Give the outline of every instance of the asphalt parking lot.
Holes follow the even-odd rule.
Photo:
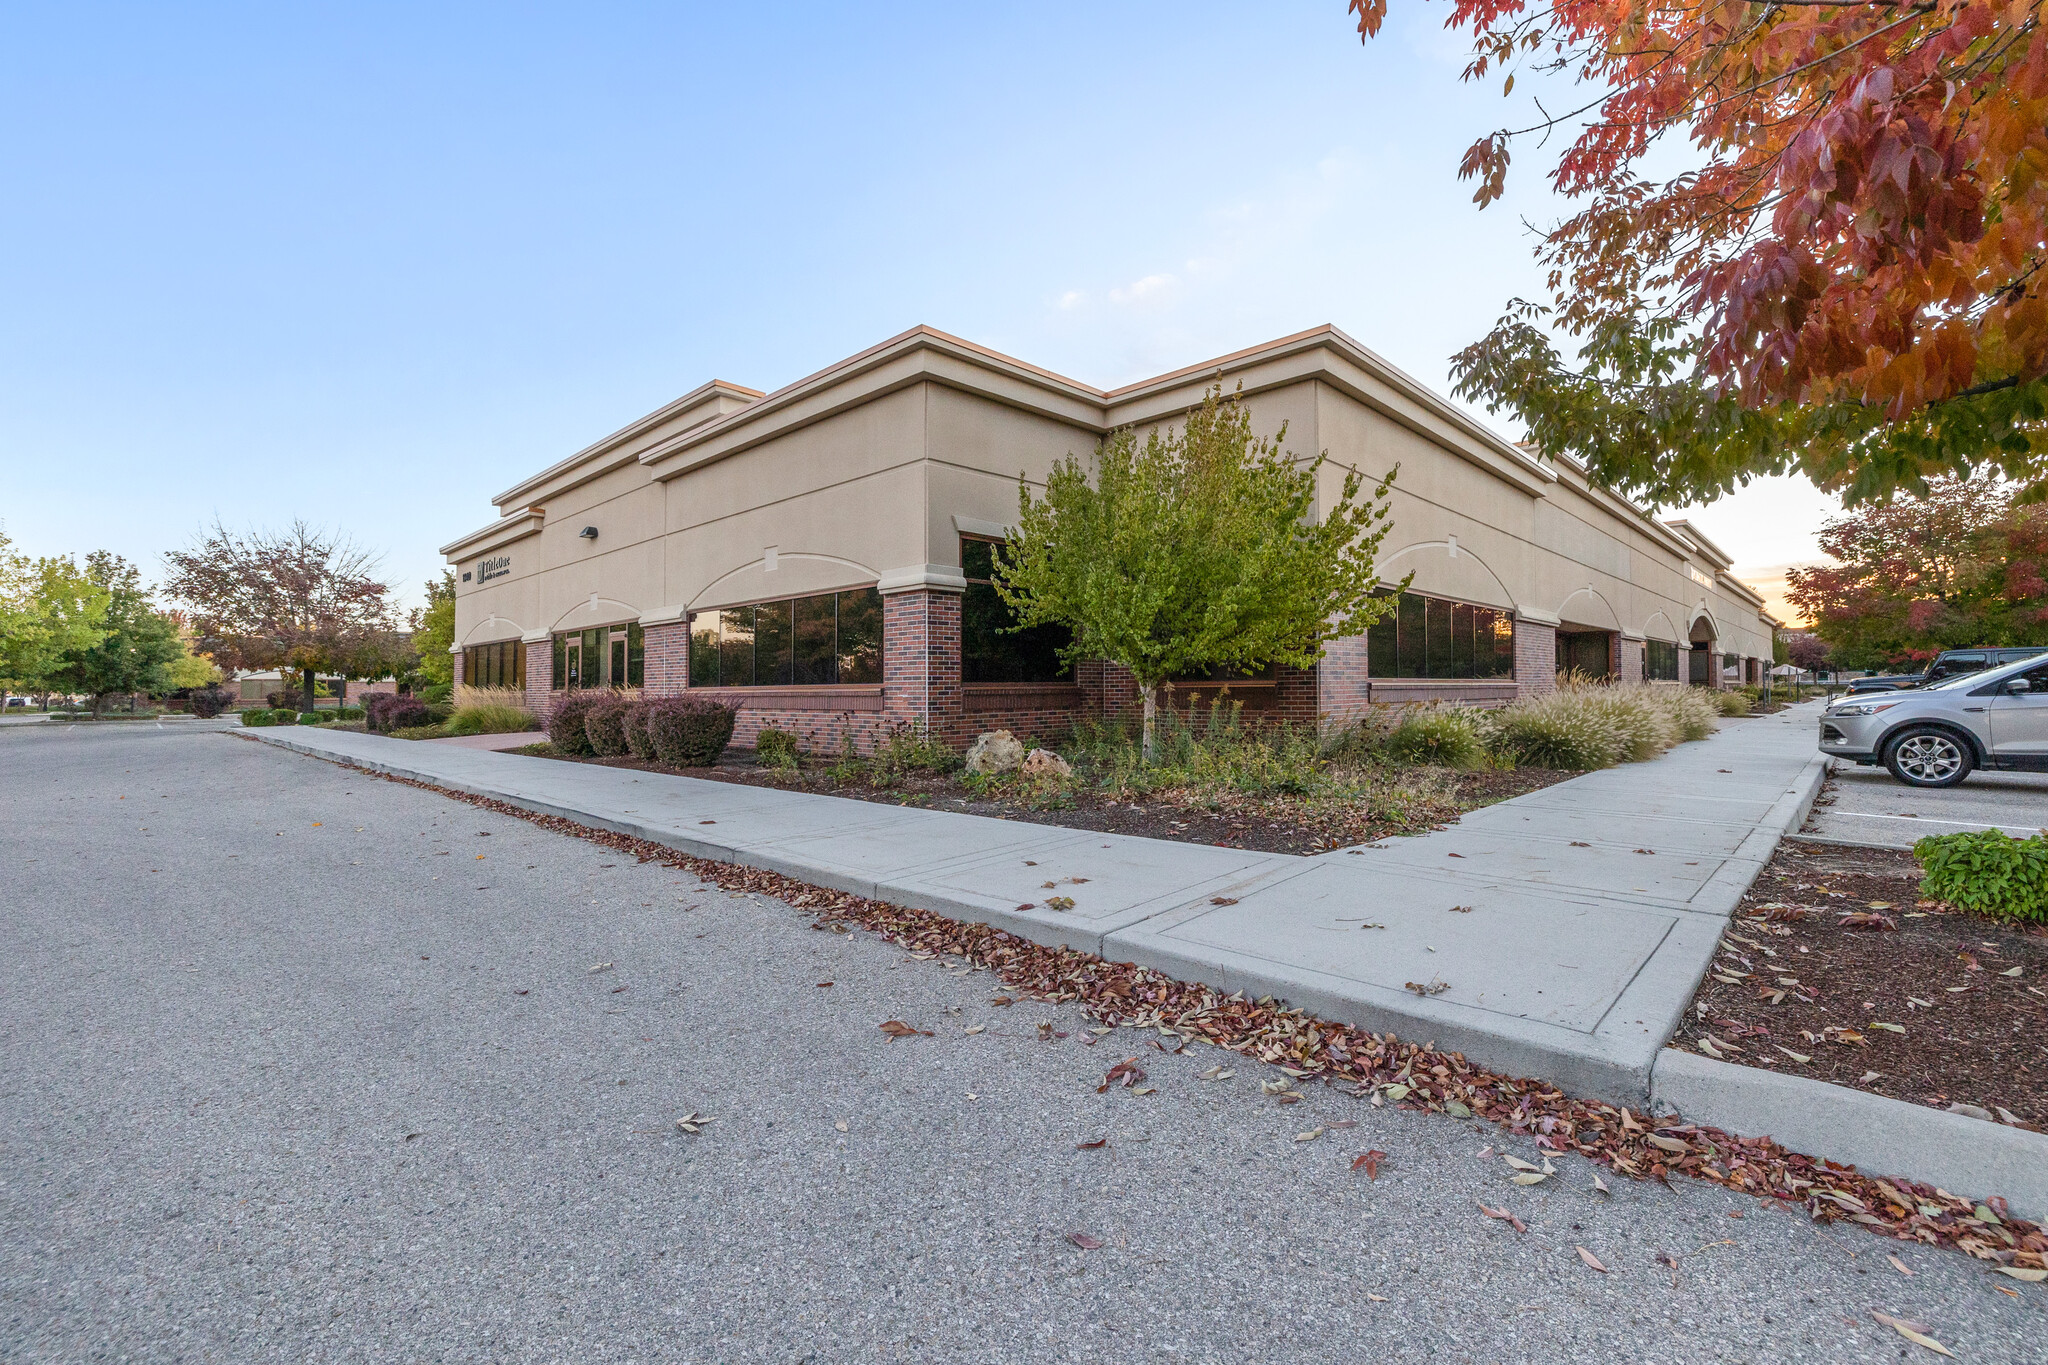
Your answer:
[[[1901,784],[1882,767],[1866,767],[1836,761],[1829,782],[1806,827],[1806,832],[1829,838],[1905,849],[1925,835],[1997,828],[2017,838],[2030,837],[2048,828],[2048,773],[1974,772],[1953,789],[1920,789]]]
[[[1381,1108],[1318,1086],[1289,1108],[1259,1085],[1283,1074],[1207,1047],[1175,1056],[1135,1029],[1097,1038],[1078,1009],[997,999],[996,979],[859,934],[822,933],[782,901],[719,892],[680,869],[222,732],[138,726],[29,726],[0,738],[0,1168],[0,1361],[302,1361],[1315,1361],[1383,1356],[1446,1362],[1873,1361],[1916,1351],[1871,1314],[1915,1319],[1965,1360],[2034,1359],[2048,1327],[2048,1288],[2007,1282],[1959,1253],[1890,1241],[1696,1182],[1593,1181],[1579,1158],[1525,1189],[1499,1155],[1540,1158],[1534,1144],[1475,1122]],[[1108,1066],[1140,1056],[1154,1091],[1098,1090]],[[1480,1213],[1478,1202],[1512,1207],[1527,1233]],[[1376,1181],[1352,1167],[1366,1149],[1387,1153]],[[691,1111],[718,1118],[695,1137],[674,1126]],[[892,1042],[887,1019],[929,1032]]]

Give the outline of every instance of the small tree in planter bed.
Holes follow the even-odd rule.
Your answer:
[[[661,762],[680,767],[706,767],[714,765],[732,738],[738,706],[686,695],[651,699],[644,702],[645,726]]]

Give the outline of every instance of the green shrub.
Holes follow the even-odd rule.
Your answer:
[[[513,733],[538,728],[538,723],[531,713],[522,708],[497,704],[483,704],[457,707],[446,722],[445,732],[450,735],[471,735]]]
[[[1382,741],[1382,752],[1395,762],[1472,769],[1485,765],[1486,755],[1479,729],[1473,717],[1462,709],[1414,709],[1404,716]]]
[[[1724,690],[1713,694],[1714,704],[1718,709],[1719,714],[1725,717],[1736,717],[1750,715],[1752,708],[1752,697],[1740,690]]]
[[[335,719],[346,721],[362,720],[366,716],[362,707],[345,706],[338,709],[334,714]]]
[[[680,767],[709,767],[715,765],[732,737],[738,706],[703,698],[686,695],[655,698],[644,702],[646,729],[661,762]]]
[[[298,713],[297,723],[301,725],[318,725],[331,718],[321,713],[312,711]]]
[[[427,724],[414,726],[401,726],[389,732],[392,737],[407,740],[424,740],[442,738],[446,733],[443,724]]]
[[[442,704],[451,702],[454,688],[452,683],[434,683],[425,685],[416,691],[414,695],[420,700],[430,705]]]
[[[585,756],[593,753],[585,724],[588,709],[604,694],[589,690],[571,689],[560,694],[555,700],[547,716],[546,727],[550,741],[559,752],[570,756]]]
[[[762,767],[790,770],[799,768],[798,748],[800,739],[792,732],[770,727],[760,731],[756,738],[755,751],[757,761]]]
[[[2037,835],[2016,841],[1998,829],[1924,837],[1912,849],[1926,872],[1919,894],[1992,918],[2033,923],[2048,923],[2048,837]]]
[[[585,729],[593,753],[601,757],[621,757],[629,753],[623,729],[623,717],[629,703],[627,698],[615,691],[600,691],[585,712]]]
[[[644,761],[655,761],[659,756],[647,727],[648,701],[634,700],[629,702],[622,715],[621,723],[628,750],[634,758]]]
[[[886,785],[910,772],[948,772],[962,765],[963,759],[926,726],[911,721],[888,726],[867,761],[870,772],[880,784]]]

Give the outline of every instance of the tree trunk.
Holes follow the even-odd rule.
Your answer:
[[[303,679],[304,711],[311,712],[317,709],[315,669],[308,667],[303,670]]]
[[[1141,752],[1143,764],[1151,767],[1155,758],[1155,725],[1157,710],[1157,685],[1141,685],[1142,707],[1142,739]]]

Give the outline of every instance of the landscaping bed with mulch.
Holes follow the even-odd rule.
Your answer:
[[[1938,1108],[1970,1106],[1979,1115],[2048,1132],[2048,930],[2003,924],[1919,897],[1920,865],[1909,852],[1786,841],[1746,896],[1674,1042],[1726,1060],[1810,1077]]]
[[[1058,805],[1036,800],[1024,792],[976,785],[959,772],[911,771],[885,785],[837,775],[824,768],[793,771],[761,767],[749,751],[730,750],[713,768],[682,768],[626,757],[579,757],[573,761],[1009,819],[1072,828],[1289,854],[1311,854],[1395,835],[1419,833],[1457,819],[1462,813],[1580,775],[1545,769],[1479,770],[1415,769],[1396,772],[1369,798],[1345,800],[1168,791],[1127,796],[1081,791],[1062,794]],[[565,759],[548,746],[537,745],[521,752]]]

